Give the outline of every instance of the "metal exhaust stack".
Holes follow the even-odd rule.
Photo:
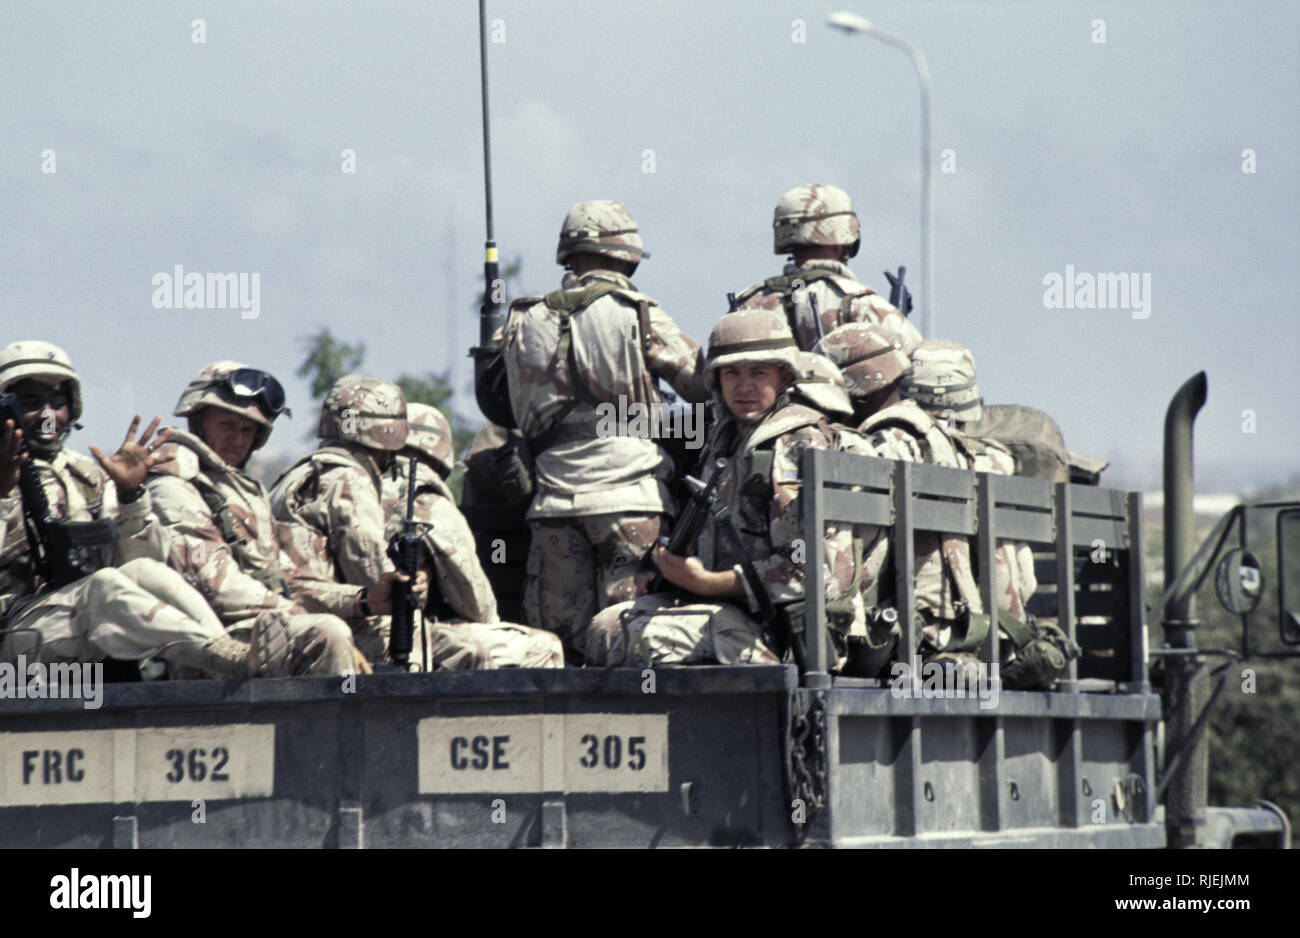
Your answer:
[[[1193,471],[1193,422],[1207,399],[1207,377],[1203,370],[1185,382],[1170,402],[1165,421],[1163,474],[1164,490],[1164,574],[1166,590],[1193,555],[1195,529]],[[1196,846],[1198,830],[1205,824],[1208,774],[1208,733],[1203,727],[1201,735],[1168,784],[1165,801],[1166,821],[1170,847],[1183,848]],[[1194,654],[1166,657],[1165,709],[1167,721],[1166,753],[1178,752],[1209,695],[1209,675],[1204,661]],[[1182,598],[1172,598],[1163,609],[1162,626],[1167,644],[1170,648],[1195,650],[1195,598],[1190,593]]]

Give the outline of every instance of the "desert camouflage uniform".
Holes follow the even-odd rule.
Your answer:
[[[921,340],[920,334],[905,316],[871,288],[859,282],[845,263],[830,259],[810,258],[801,265],[787,262],[781,276],[754,285],[736,294],[740,307],[776,310],[790,320],[800,349],[811,350],[820,337],[812,311],[812,297],[816,297],[824,335],[849,322],[876,323],[898,339],[900,347],[908,354]],[[774,212],[774,254],[783,255],[800,246],[837,245],[845,247],[848,258],[856,255],[859,244],[859,223],[846,193],[834,186],[816,184],[801,186],[783,195]]]
[[[202,597],[176,573],[150,557],[156,553],[158,532],[150,522],[151,501],[148,494],[119,507],[114,486],[94,459],[61,448],[51,459],[34,459],[53,515],[71,521],[90,521],[105,517],[114,518],[123,537],[112,548],[114,564],[54,591],[37,576],[23,526],[21,500],[17,493],[0,500],[0,529],[5,532],[0,558],[0,627],[30,631],[12,633],[3,644],[2,660],[12,661],[20,654],[41,662],[96,661],[109,657],[128,661],[159,657],[175,665],[202,669],[209,662],[202,649],[226,632]]]
[[[552,633],[500,620],[494,595],[476,554],[473,536],[444,479],[429,466],[417,461],[417,491],[413,516],[417,521],[430,525],[421,532],[425,553],[423,565],[430,570],[431,591],[436,590],[454,616],[433,622],[421,616],[427,634],[415,638],[415,648],[418,653],[424,640],[431,646],[431,658],[440,667],[504,668],[509,667],[563,667],[563,652],[558,637]],[[405,515],[409,461],[403,457],[397,479],[386,473],[383,479],[383,502],[388,536],[398,531]],[[466,649],[454,661],[449,654],[453,648]],[[408,405],[413,427],[417,405]]]
[[[514,300],[503,337],[513,414],[524,435],[534,441],[562,422],[570,435],[535,455],[536,492],[528,516],[532,534],[523,601],[529,624],[556,632],[568,648],[580,655],[583,630],[597,609],[643,594],[654,574],[642,561],[660,531],[662,517],[674,510],[669,488],[674,463],[654,440],[635,436],[600,436],[595,424],[601,403],[635,416],[637,410],[661,405],[656,379],[663,378],[688,402],[706,401],[701,349],[648,297],[636,292],[629,278],[610,270],[594,270],[579,278],[568,277],[562,299],[570,301],[602,285],[613,287],[567,319],[572,340],[562,342],[562,315],[542,296]],[[637,262],[645,255],[631,219],[618,203],[597,202],[574,205],[562,230],[557,260],[562,263],[573,253],[597,253]]]
[[[159,552],[159,531],[150,522],[151,503],[147,493],[127,504],[118,506],[115,486],[95,459],[66,449],[61,439],[53,444],[37,444],[33,458],[52,515],[75,523],[113,517],[123,538],[101,552],[101,558],[114,564],[55,590],[37,574],[23,525],[21,495],[16,491],[0,501],[0,628],[19,630],[0,638],[0,657],[12,661],[20,655],[47,663],[105,659],[140,660],[157,656],[178,667],[193,667],[213,674],[223,666],[213,646],[232,649],[219,622],[198,594],[178,576],[151,557]],[[0,392],[28,379],[63,388],[68,397],[70,424],[75,424],[82,414],[80,379],[64,350],[44,341],[19,341],[0,349]]]
[[[356,670],[350,631],[336,615],[312,614],[290,593],[266,490],[262,484],[226,462],[193,433],[177,430],[161,451],[166,460],[154,467],[146,483],[157,520],[165,527],[165,561],[201,593],[234,637],[246,640],[256,632],[270,636],[258,662],[259,676],[282,676],[294,674],[337,675]]]
[[[805,574],[799,463],[803,449],[837,449],[840,434],[818,410],[791,401],[791,390],[783,391],[766,417],[747,427],[734,419],[718,396],[720,421],[704,453],[706,467],[725,459],[715,496],[730,508],[743,550],[774,606],[784,607],[795,631],[802,631]],[[764,640],[759,601],[742,573],[741,558],[731,552],[711,516],[703,527],[694,553],[710,571],[733,569],[739,574],[747,595],[736,602],[694,602],[678,593],[659,593],[603,610],[592,620],[587,637],[588,663],[610,665],[778,663],[779,659]],[[709,373],[736,361],[773,361],[785,363],[797,372],[798,364],[788,326],[776,315],[739,312],[724,317],[711,335]],[[861,633],[863,626],[861,597],[855,576],[853,528],[829,524],[824,535],[825,563],[822,580],[833,621],[835,648],[844,648],[843,635]],[[770,347],[715,354],[718,348],[736,348],[735,334]],[[783,339],[789,341],[789,348],[770,348]]]

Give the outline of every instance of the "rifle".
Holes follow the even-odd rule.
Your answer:
[[[905,317],[909,316],[913,309],[913,302],[911,293],[904,284],[905,266],[900,266],[896,275],[888,271],[883,272],[891,287],[889,301],[891,305],[900,310]]]
[[[806,670],[806,653],[803,639],[792,630],[789,619],[784,610],[777,609],[744,548],[729,508],[715,497],[710,499],[709,512],[714,518],[719,534],[734,556],[738,557],[742,572],[750,590],[758,601],[760,615],[765,624],[764,639],[779,657],[789,647],[801,674]]]
[[[689,475],[682,477],[687,495],[686,505],[676,522],[669,536],[658,536],[655,545],[664,547],[671,552],[680,556],[686,556],[693,549],[706,518],[727,460],[718,458],[707,483]],[[665,580],[661,571],[655,577],[648,592],[658,592],[663,588]]]
[[[100,565],[92,560],[90,550],[112,544],[121,538],[113,519],[105,518],[89,522],[72,522],[56,517],[50,508],[35,460],[38,456],[25,431],[21,445],[28,458],[21,463],[19,483],[25,531],[29,548],[33,555],[36,571],[44,582],[55,590],[95,572]],[[15,393],[0,393],[0,425],[12,418],[16,431],[24,428],[23,412]]]
[[[420,565],[421,532],[429,526],[414,519],[417,476],[417,459],[411,456],[408,466],[407,504],[401,530],[393,535],[388,547],[388,554],[398,571],[408,575],[413,583]],[[413,647],[414,619],[415,609],[412,603],[409,584],[399,589],[395,586],[393,597],[389,644],[389,654],[393,663],[406,670]]]

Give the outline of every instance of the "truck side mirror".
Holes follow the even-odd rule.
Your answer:
[[[1224,609],[1236,615],[1245,615],[1253,611],[1262,599],[1264,588],[1263,572],[1257,556],[1250,550],[1238,547],[1227,552],[1216,567],[1215,586],[1217,596]]]
[[[1289,509],[1279,512],[1277,519],[1277,543],[1279,594],[1279,632],[1282,642],[1291,645],[1300,645],[1300,509]]]

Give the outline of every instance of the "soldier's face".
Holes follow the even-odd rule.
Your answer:
[[[24,416],[24,432],[27,437],[38,444],[52,444],[62,437],[71,421],[70,399],[63,384],[51,385],[36,379],[26,379],[15,384],[12,389],[17,397]]]
[[[734,418],[742,422],[748,422],[759,418],[773,406],[777,397],[788,383],[785,372],[778,364],[761,363],[755,364],[741,363],[722,367],[719,373],[719,379],[724,401]]]
[[[200,438],[230,466],[240,466],[250,453],[259,428],[255,421],[215,407],[208,407],[202,414]]]

